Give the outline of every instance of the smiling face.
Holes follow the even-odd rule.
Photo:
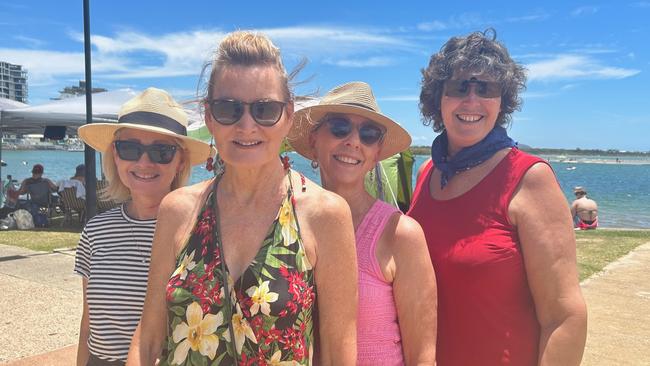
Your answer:
[[[463,148],[471,146],[481,141],[494,127],[500,111],[501,103],[501,97],[491,98],[487,98],[479,97],[476,93],[476,88],[480,86],[474,82],[469,85],[471,89],[468,95],[464,97],[452,97],[448,96],[443,92],[441,103],[441,112],[445,130],[447,131],[449,143],[449,154],[452,156]],[[467,80],[474,78],[478,81],[495,81],[490,76],[482,74],[477,75],[469,72],[454,73],[453,80]],[[444,88],[448,88],[447,83]]]
[[[281,145],[291,126],[291,119],[293,112],[293,105],[290,101],[282,111],[282,115],[277,123],[271,126],[263,126],[257,123],[251,115],[249,106],[244,106],[244,112],[240,119],[231,125],[223,125],[215,121],[207,104],[205,116],[207,125],[214,137],[216,146],[220,156],[226,164],[250,168],[255,168],[267,163],[277,160]],[[286,102],[279,72],[274,66],[230,66],[224,68],[214,79],[212,94],[212,100],[227,99],[242,101],[248,103],[264,100],[282,101]]]
[[[174,178],[182,169],[183,159],[183,150],[179,147],[171,162],[167,164],[158,164],[151,161],[147,153],[143,153],[141,157],[136,161],[132,161],[124,160],[120,158],[114,145],[112,145],[112,152],[117,172],[121,181],[130,191],[132,197],[139,196],[160,197],[160,199],[171,190],[171,185]],[[168,136],[156,133],[127,128],[119,129],[116,140],[136,142],[145,145],[160,144],[179,145],[173,137]]]
[[[334,116],[341,116],[350,121],[353,127],[351,133],[342,138],[337,138],[331,133],[327,122],[322,123],[310,136],[310,143],[320,167],[322,183],[324,187],[337,193],[337,187],[345,185],[358,186],[362,187],[366,173],[372,169],[378,161],[379,154],[381,150],[381,141],[370,145],[363,144],[359,137],[359,128],[364,124],[369,122],[366,118],[356,115],[347,114]]]

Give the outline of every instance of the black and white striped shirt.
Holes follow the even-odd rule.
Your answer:
[[[74,271],[88,279],[87,292],[87,299],[89,310],[90,333],[88,343],[90,352],[100,358],[108,360],[126,360],[132,336],[141,316],[146,290],[152,243],[156,219],[144,220],[136,220],[126,215],[123,204],[115,208],[94,217],[86,224],[77,247]]]

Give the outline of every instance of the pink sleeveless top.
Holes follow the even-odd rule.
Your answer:
[[[356,240],[358,264],[359,296],[357,327],[357,366],[372,365],[404,365],[400,332],[393,293],[392,284],[385,280],[378,263],[375,253],[376,245],[390,216],[399,210],[383,201],[377,200],[369,210],[356,232]]]

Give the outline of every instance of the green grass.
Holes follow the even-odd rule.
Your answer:
[[[627,254],[640,245],[645,243],[650,242],[650,230],[620,230],[598,229],[597,230],[581,231],[576,231],[577,255],[578,267],[581,281],[602,270],[606,265]]]
[[[599,230],[581,231],[576,231],[577,255],[578,267],[581,281],[600,271],[608,264],[625,255],[638,246],[645,243],[650,242],[650,230],[621,230],[597,229]],[[72,225],[61,227],[62,217],[54,217],[49,228],[24,231],[13,230],[0,232],[0,244],[16,246],[34,250],[50,252],[57,248],[76,247],[82,226],[75,219]]]
[[[28,230],[20,230],[0,231],[0,244],[16,246],[39,251],[52,252],[54,249],[76,247],[82,227],[79,223],[76,216],[73,217],[73,223],[62,227],[63,216],[50,218],[50,224],[48,228]]]

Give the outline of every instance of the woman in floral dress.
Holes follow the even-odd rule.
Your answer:
[[[161,365],[309,365],[317,358],[320,365],[352,365],[355,361],[357,290],[356,255],[350,210],[343,199],[324,190],[290,169],[286,160],[278,157],[281,145],[291,126],[293,104],[287,76],[277,48],[265,36],[249,32],[236,32],[227,36],[221,43],[214,59],[204,104],[206,124],[214,138],[222,163],[216,178],[175,192],[164,199],[161,206],[154,241],[150,276],[142,321],[133,339],[127,365],[153,365],[158,358]]]

